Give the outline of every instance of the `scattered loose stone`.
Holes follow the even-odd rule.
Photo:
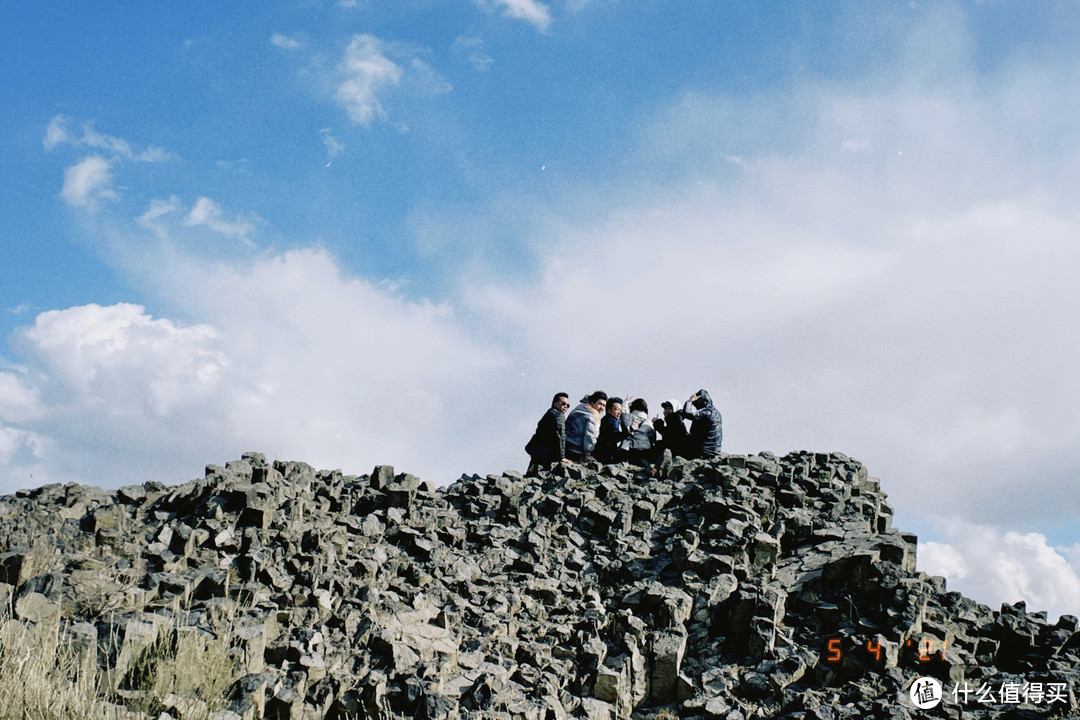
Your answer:
[[[112,681],[108,698],[119,718],[141,706],[132,673],[145,649],[170,637],[212,638],[227,617],[236,677],[220,720],[271,718],[500,718],[527,720],[686,718],[847,718],[998,717],[1006,709],[1017,717],[1075,716],[1080,672],[1080,621],[1068,614],[1052,624],[1020,603],[994,611],[946,589],[944,581],[915,571],[917,537],[890,527],[893,514],[879,485],[859,462],[840,454],[798,452],[689,461],[668,456],[648,469],[625,464],[561,466],[527,479],[517,472],[463,478],[439,489],[383,464],[367,476],[317,470],[301,462],[269,462],[259,452],[206,468],[205,477],[171,488],[154,481],[109,492],[72,483],[26,490],[0,500],[0,609],[0,622],[59,625],[59,637],[85,663],[97,663]],[[946,696],[936,710],[916,710],[907,693],[915,678],[930,675],[949,687],[971,687],[970,698]],[[1009,706],[979,704],[976,688],[1042,682],[1041,702],[1032,694]],[[206,701],[179,691],[162,700],[161,720],[206,715]]]

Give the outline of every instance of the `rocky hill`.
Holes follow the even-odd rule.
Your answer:
[[[54,627],[61,647],[104,679],[96,688],[112,718],[196,718],[497,718],[535,720],[646,718],[750,718],[1065,717],[1077,712],[1080,641],[1077,618],[1064,616],[1054,624],[1020,604],[992,610],[946,589],[943,579],[916,572],[916,537],[891,528],[892,513],[878,484],[859,462],[839,454],[727,455],[712,461],[664,460],[650,469],[622,465],[561,467],[534,479],[515,473],[467,477],[440,489],[384,465],[358,477],[250,453],[179,487],[152,482],[111,491],[73,484],[50,485],[0,499],[0,614],[7,639],[30,627]],[[228,638],[224,708],[193,690],[151,693],[144,680],[191,635]],[[912,686],[918,677],[936,677],[943,687],[941,704],[925,711],[913,705]]]

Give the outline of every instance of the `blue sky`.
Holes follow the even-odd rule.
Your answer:
[[[859,458],[884,482],[901,528],[921,533],[920,566],[986,603],[1024,599],[1037,608],[1080,614],[1079,380],[1076,176],[1080,169],[1077,10],[1070,2],[739,3],[594,0],[461,0],[356,2],[151,4],[7,3],[0,11],[0,241],[5,275],[0,300],[0,491],[70,479],[111,487],[153,478],[179,483],[248,449],[359,474],[385,462],[437,482],[526,464],[521,448],[554,391],[634,394],[651,404],[709,387],[724,413],[726,451],[836,450]]]

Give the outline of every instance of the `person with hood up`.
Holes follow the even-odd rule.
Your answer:
[[[689,452],[689,436],[682,415],[680,404],[675,398],[662,402],[663,418],[658,417],[653,419],[653,427],[660,436],[658,443],[659,452],[666,448],[676,457],[686,457]]]
[[[600,431],[600,420],[605,410],[607,402],[607,394],[602,391],[597,391],[581,399],[580,404],[573,409],[566,418],[565,422],[566,440],[566,456],[575,462],[591,460]]]
[[[709,394],[706,390],[702,389],[690,397],[683,407],[682,415],[692,420],[689,437],[690,458],[711,458],[716,456],[721,452],[722,436],[722,416],[713,403]]]

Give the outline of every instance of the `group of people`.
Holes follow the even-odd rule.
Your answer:
[[[585,397],[570,411],[569,394],[561,392],[554,396],[552,404],[539,421],[535,432],[525,448],[530,457],[529,474],[558,463],[570,464],[595,460],[606,463],[626,461],[644,465],[652,462],[667,449],[675,456],[690,458],[709,458],[720,453],[722,441],[722,419],[708,392],[702,388],[681,404],[674,400],[662,402],[663,416],[650,419],[647,402],[641,398],[610,397],[603,391],[596,391]]]

